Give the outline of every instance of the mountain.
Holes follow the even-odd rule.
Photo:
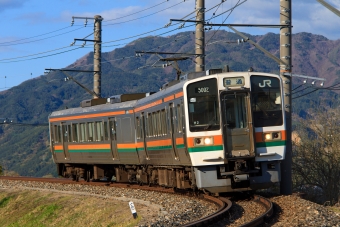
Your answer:
[[[52,72],[52,73],[28,80],[17,86],[5,91],[0,92],[0,109],[1,117],[14,118],[13,124],[0,124],[0,164],[7,170],[11,170],[25,176],[43,176],[49,174],[57,175],[49,150],[49,144],[47,120],[50,113],[59,109],[77,107],[81,101],[92,97],[75,83],[71,81],[63,81],[65,76],[60,72]],[[194,49],[194,42],[195,38],[193,32],[184,32],[166,37],[159,37],[151,36],[138,39],[121,48],[117,48],[110,52],[102,53],[102,96],[107,97],[117,94],[127,93],[157,91],[164,83],[173,80],[176,75],[176,70],[172,67],[161,68],[146,67],[154,64],[160,66],[157,55],[144,55],[140,57],[135,57],[135,51],[149,51],[191,53]],[[293,73],[328,79],[325,85],[329,85],[339,82],[340,68],[340,40],[329,40],[323,36],[306,33],[299,33],[293,36]],[[276,62],[267,57],[260,51],[248,43],[235,44],[236,40],[241,38],[235,34],[225,31],[209,31],[206,35],[206,68],[221,68],[228,64],[232,71],[245,71],[251,67],[256,71],[278,73],[278,66]],[[255,41],[273,54],[279,57],[279,34],[269,33],[264,35],[254,36],[247,34],[250,39]],[[312,102],[316,102],[320,94],[327,95],[337,95],[326,91],[313,93],[300,99],[294,110],[295,114],[301,115],[305,114],[304,110]],[[92,51],[66,68],[92,70],[93,58]],[[93,75],[89,73],[69,73],[79,82],[92,90],[93,84]],[[184,72],[194,71],[194,59],[178,62],[180,69]],[[302,83],[300,78],[294,78],[292,85],[296,86]],[[296,98],[301,93],[295,93]]]

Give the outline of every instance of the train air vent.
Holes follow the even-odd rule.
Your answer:
[[[222,73],[222,69],[210,69],[206,71],[206,75],[211,75],[215,74]]]
[[[107,100],[106,98],[97,98],[99,99],[95,99],[83,100],[80,104],[80,106],[84,108],[84,107],[88,107],[98,105],[104,104],[108,101]]]

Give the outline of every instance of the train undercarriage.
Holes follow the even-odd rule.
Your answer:
[[[57,164],[58,174],[63,177],[67,178],[71,178],[77,182],[81,177],[86,181],[99,181],[103,180],[111,182],[124,183],[134,183],[142,185],[158,185],[171,188],[184,189],[192,188],[196,189],[195,176],[193,173],[194,169],[193,167],[173,166],[155,166],[147,165],[149,166],[126,165],[107,165],[67,164]]]

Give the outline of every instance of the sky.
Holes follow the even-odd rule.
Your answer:
[[[194,19],[195,0],[75,0],[0,0],[0,14],[2,19],[0,23],[0,91],[6,90],[28,80],[44,74],[45,68],[64,68],[71,64],[93,50],[93,43],[88,42],[82,47],[83,42],[77,41],[74,46],[70,46],[75,38],[80,39],[84,38],[93,39],[92,33],[94,26],[93,19],[89,19],[85,27],[85,19],[76,19],[71,27],[72,17],[87,17],[92,18],[96,15],[100,15],[104,18],[102,22],[102,52],[110,52],[116,48],[120,48],[136,39],[148,36],[166,36],[194,29],[193,23],[186,23],[184,28],[180,29],[174,21],[170,27],[164,27],[172,19]],[[280,0],[205,0],[205,7],[207,11],[205,19],[213,23],[244,24],[279,24]],[[292,0],[293,16],[293,33],[306,32],[322,35],[329,39],[334,40],[340,39],[340,18],[320,4],[315,0]],[[237,29],[254,35],[265,34],[269,32],[279,33],[278,29],[249,28]],[[340,10],[340,0],[325,0],[330,4]],[[233,11],[227,11],[237,5]],[[212,18],[214,12],[216,18]]]

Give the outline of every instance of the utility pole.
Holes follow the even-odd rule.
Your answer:
[[[101,36],[102,28],[101,23],[103,19],[100,15],[96,15],[94,18],[95,21],[94,26],[94,74],[94,86],[93,90],[96,95],[97,93],[97,96],[94,95],[93,98],[95,99],[99,97],[101,97]]]
[[[292,59],[291,47],[292,41],[292,8],[291,0],[280,0],[280,23],[282,26],[280,30],[280,59],[286,64],[280,65],[280,75],[283,81],[284,103],[284,107],[286,119],[286,154],[284,159],[281,164],[281,174],[280,193],[284,195],[288,195],[292,194],[292,140],[291,135],[292,131],[292,99],[291,95],[292,91]]]
[[[196,62],[195,71],[198,72],[205,71],[205,36],[204,32],[205,14],[205,0],[196,0],[196,8],[197,12],[196,21],[195,45]]]

